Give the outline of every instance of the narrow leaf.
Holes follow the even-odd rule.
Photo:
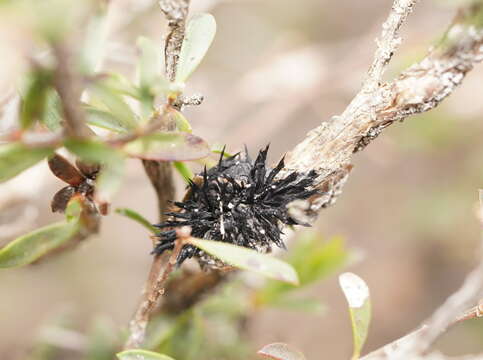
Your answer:
[[[98,202],[102,203],[106,203],[110,202],[121,186],[124,173],[125,158],[120,156],[111,159],[110,161],[104,164],[96,181],[96,188],[95,197]]]
[[[207,156],[210,152],[209,145],[202,139],[192,134],[177,132],[165,132],[145,136],[128,143],[123,148],[130,156],[148,160],[169,161],[182,161],[199,159]]]
[[[271,307],[275,307],[293,311],[298,311],[310,313],[320,315],[325,312],[326,308],[318,299],[310,298],[304,298],[289,296],[285,295],[270,304]]]
[[[258,354],[262,356],[270,359],[279,360],[304,360],[306,359],[302,352],[292,348],[288,345],[284,343],[274,343],[264,346],[260,351],[259,349]]]
[[[300,286],[308,286],[327,277],[343,266],[347,262],[348,254],[342,239],[335,237],[329,240],[324,240],[322,236],[316,232],[312,231],[307,231],[299,235],[294,243],[289,255],[286,261],[292,265],[298,273],[300,281]],[[256,298],[257,305],[275,305],[290,292],[297,288],[289,284],[273,281],[269,281],[264,287],[257,291]]]
[[[45,110],[48,90],[52,79],[52,73],[44,68],[38,68],[32,73],[25,95],[23,98],[20,115],[20,124],[22,129],[27,129],[31,126],[38,120],[42,118]]]
[[[48,89],[46,97],[45,109],[42,117],[40,120],[49,130],[54,131],[61,129],[62,125],[61,104],[60,99],[57,93],[54,89]]]
[[[192,132],[192,128],[189,122],[180,111],[172,110],[169,115],[171,118],[175,123],[178,131],[191,133]]]
[[[164,92],[169,89],[169,83],[161,74],[161,66],[160,62],[161,56],[161,50],[159,46],[149,39],[144,37],[140,37],[137,42],[138,47],[140,48],[141,54],[138,65],[138,70],[139,84],[141,96],[142,114],[146,122],[148,121],[153,110],[153,106],[156,93],[154,89],[155,86]]]
[[[78,221],[74,221],[61,222],[55,223],[41,228],[20,237],[7,244],[4,248],[0,249],[0,268],[16,267],[26,265],[33,262],[54,249],[65,243],[75,235],[81,226]]]
[[[139,88],[138,88],[126,78],[122,75],[118,73],[109,73],[107,77],[102,80],[102,84],[111,90],[119,94],[128,96],[139,100],[141,97],[141,93]]]
[[[133,350],[127,350],[117,354],[116,356],[117,356],[119,360],[175,360],[170,357],[162,354],[161,354],[145,350],[135,349],[131,349]]]
[[[216,144],[212,144],[211,149],[212,152],[216,154],[220,154],[223,153],[224,158],[225,158],[233,156],[233,154],[229,152],[226,151],[226,145],[215,143]]]
[[[107,13],[107,5],[100,2],[96,11],[91,17],[86,27],[84,44],[83,48],[82,59],[83,70],[85,74],[90,75],[94,74],[102,60],[106,47],[106,42],[108,34]]]
[[[97,109],[91,106],[86,106],[87,118],[87,124],[91,125],[106,129],[118,133],[126,133],[130,128],[125,126],[122,122],[117,119],[113,114],[107,111]]]
[[[194,177],[194,174],[193,173],[185,163],[177,161],[173,163],[173,164],[175,168],[182,177],[187,182]]]
[[[216,22],[213,16],[209,14],[200,14],[193,17],[188,24],[185,37],[182,46],[178,63],[176,77],[175,81],[178,83],[185,83],[189,77],[201,62],[213,40],[216,32]]]
[[[158,77],[161,73],[161,67],[160,60],[162,55],[160,47],[151,40],[145,37],[141,37],[137,39],[137,44],[141,51],[141,54],[138,67],[139,79],[139,84],[141,88],[151,88],[156,81]],[[166,80],[166,84],[170,85],[169,84]]]
[[[261,254],[254,250],[249,249],[218,241],[206,240],[192,238],[188,241],[193,245],[214,256],[226,263],[239,268],[255,272],[270,278],[290,283],[296,285],[299,283],[298,277],[296,272],[292,266],[278,259],[266,254]]]
[[[135,129],[138,125],[136,116],[131,109],[126,103],[122,97],[122,95],[113,91],[109,87],[102,85],[97,85],[92,87],[90,93],[93,104],[97,102],[101,102],[118,122],[124,127],[130,130]]]
[[[137,212],[131,209],[127,208],[119,208],[114,211],[119,214],[127,217],[135,221],[143,226],[151,232],[153,233],[157,233],[158,231],[149,221],[140,214]]]
[[[0,183],[8,180],[30,167],[34,165],[52,153],[54,149],[48,148],[30,148],[20,143],[12,143],[8,144],[0,145]]]
[[[118,157],[123,155],[116,149],[112,148],[101,142],[96,140],[89,140],[75,139],[71,138],[73,139],[68,139],[64,142],[64,146],[72,153],[76,155],[84,161],[91,163],[104,163],[109,162]]]
[[[352,326],[353,333],[354,349],[352,359],[354,360],[359,358],[361,353],[362,348],[366,340],[371,317],[371,308],[369,290],[363,279],[352,273],[345,273],[339,276],[339,283],[349,305],[349,310]]]

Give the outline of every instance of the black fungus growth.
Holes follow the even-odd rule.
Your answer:
[[[304,225],[289,215],[287,205],[295,200],[307,199],[318,192],[313,186],[317,175],[315,170],[305,174],[294,171],[282,176],[281,172],[284,167],[284,158],[272,169],[266,167],[267,147],[260,151],[255,161],[250,158],[247,152],[224,158],[222,153],[216,166],[204,171],[189,182],[187,194],[182,202],[173,202],[178,211],[168,212],[169,220],[156,226],[161,229],[157,235],[159,239],[153,251],[154,254],[160,254],[167,250],[173,249],[176,238],[176,228],[190,225],[192,237],[226,242],[263,252],[269,252],[273,244],[281,248],[286,248],[281,238],[283,225]],[[193,245],[184,245],[178,258],[178,264],[191,257],[197,257],[203,265],[208,265],[210,257]]]

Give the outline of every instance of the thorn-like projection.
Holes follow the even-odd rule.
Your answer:
[[[247,151],[225,158],[225,147],[221,152],[220,158],[217,164],[209,170],[205,169],[188,184],[188,194],[183,201],[173,203],[180,210],[167,213],[169,220],[156,226],[161,229],[157,236],[159,240],[152,253],[159,254],[174,247],[176,236],[175,227],[190,226],[194,237],[226,242],[268,253],[274,245],[285,249],[281,236],[283,225],[305,225],[288,214],[287,205],[293,201],[307,199],[319,191],[313,188],[317,175],[315,171],[304,174],[293,171],[282,177],[280,173],[284,167],[284,158],[272,169],[266,167],[266,160],[269,146],[261,150],[254,162],[249,156]],[[188,258],[194,257],[198,259],[201,265],[216,266],[216,261],[192,245],[185,245],[178,258],[178,265]]]

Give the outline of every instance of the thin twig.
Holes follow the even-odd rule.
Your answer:
[[[190,0],[161,0],[159,3],[161,9],[168,21],[168,30],[165,43],[165,52],[166,76],[170,81],[174,81],[176,76],[176,69],[182,44],[184,38],[185,24],[188,13]]]
[[[483,29],[471,24],[471,20],[482,12],[481,5],[469,7],[457,16],[452,26],[448,29],[446,39],[420,62],[412,66],[392,82],[380,84],[375,90],[367,91],[368,86],[364,86],[341,115],[334,117],[308,133],[305,139],[286,155],[286,168],[303,172],[307,172],[313,169],[319,172],[319,186],[323,191],[322,196],[311,199],[307,212],[314,218],[322,207],[326,207],[334,203],[351,169],[350,161],[353,153],[361,150],[374,139],[386,127],[409,116],[430,110],[437,106],[461,84],[466,73],[472,69],[473,65],[483,60]],[[385,59],[375,60],[370,72],[369,81],[373,83],[381,76]],[[406,1],[407,10],[403,11],[397,6],[392,7],[408,14],[414,2]],[[400,19],[405,18],[391,14],[388,19]],[[395,4],[403,5],[400,1],[396,0]],[[398,24],[394,29],[400,29]],[[397,36],[396,30],[392,35]]]
[[[170,105],[166,104],[167,105],[162,106],[160,110],[155,111],[155,112],[146,126],[136,129],[127,134],[121,135],[107,140],[107,144],[108,143],[114,146],[124,144],[131,141],[135,140],[140,137],[148,135],[156,132],[164,128],[167,121],[169,121],[168,115],[169,115],[172,108]]]
[[[405,336],[365,356],[360,360],[392,360],[415,359],[423,358],[425,353],[434,342],[452,326],[463,321],[483,317],[483,257],[480,255],[480,262],[476,268],[467,276],[462,287],[447,299],[420,328]],[[482,227],[481,251],[483,251],[483,207],[483,190],[479,190],[480,203],[477,215]],[[462,310],[475,303],[478,304],[463,312]],[[443,359],[443,355],[438,355]]]
[[[155,307],[160,296],[164,294],[164,286],[169,276],[175,268],[177,260],[183,246],[190,237],[191,230],[185,227],[177,230],[177,238],[174,248],[169,257],[168,261],[166,261],[166,256],[156,256],[161,260],[152,262],[156,265],[152,267],[143,299],[134,316],[129,325],[130,335],[124,347],[126,349],[139,347],[144,341],[146,329],[152,312]]]
[[[398,353],[407,344],[411,344],[416,341],[420,336],[425,337],[430,325],[422,325],[422,326],[410,333],[372,352],[361,358],[361,360],[365,360],[392,359],[394,355]],[[446,330],[455,325],[465,321],[483,316],[483,304],[480,299],[479,305],[473,307],[467,311],[456,317],[452,316],[452,321],[448,325]]]
[[[375,53],[373,62],[369,70],[365,81],[363,87],[366,91],[372,91],[379,87],[385,70],[402,39],[399,35],[399,30],[411,12],[417,0],[395,0],[390,13],[386,21],[383,23],[381,36],[376,41],[378,47]]]
[[[78,74],[74,69],[74,63],[71,50],[66,43],[60,42],[55,42],[52,47],[57,61],[54,77],[54,85],[60,97],[64,118],[64,125],[68,136],[76,137],[88,137],[94,133],[88,127],[85,122],[85,115],[82,107],[80,104],[80,100],[82,89],[81,80]]]
[[[169,261],[166,265],[166,256],[155,256],[153,260],[148,278],[145,285],[140,304],[130,324],[130,335],[124,347],[129,348],[139,347],[145,339],[146,328],[160,294],[160,286],[165,283],[158,281],[160,273],[165,273],[170,266]],[[188,12],[189,0],[161,0],[160,6],[168,21],[168,29],[165,46],[165,72],[168,79],[174,82],[179,54],[184,36],[185,23]],[[160,220],[163,220],[168,209],[168,201],[173,199],[175,194],[171,164],[167,162],[160,162],[144,160],[143,164],[146,172],[157,194]],[[170,131],[175,130],[175,124],[165,116],[167,106],[158,120],[154,119],[151,125],[155,129]],[[176,252],[174,248],[172,255]]]

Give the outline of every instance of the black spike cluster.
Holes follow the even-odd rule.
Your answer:
[[[308,198],[318,192],[313,187],[317,175],[315,171],[303,174],[294,171],[284,177],[276,177],[284,167],[284,158],[272,169],[266,169],[266,159],[269,146],[260,151],[255,161],[251,160],[247,152],[243,155],[239,154],[224,159],[222,153],[218,165],[204,172],[189,182],[189,188],[184,201],[173,203],[181,210],[177,212],[169,212],[170,220],[155,226],[161,229],[167,229],[158,234],[159,241],[153,250],[153,254],[160,254],[169,249],[173,249],[176,238],[176,232],[173,228],[190,226],[194,237],[226,242],[264,252],[270,251],[272,244],[285,249],[285,246],[281,238],[282,233],[281,229],[282,225],[304,225],[289,215],[287,205],[295,200]],[[191,257],[206,257],[202,251],[190,245],[185,245],[178,258],[178,264]]]

